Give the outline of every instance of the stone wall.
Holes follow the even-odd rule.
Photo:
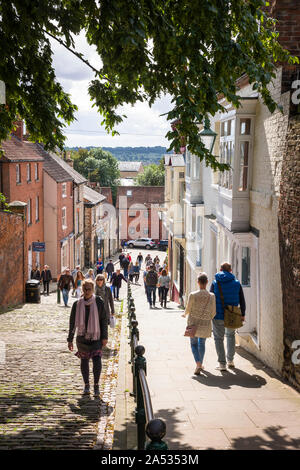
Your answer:
[[[0,211],[0,283],[1,287],[0,292],[0,311],[4,310],[8,307],[18,305],[24,302],[25,298],[25,278],[27,281],[27,266],[26,249],[27,245],[26,238],[26,227],[22,215],[15,214],[7,212]]]
[[[279,242],[281,266],[281,274],[283,297],[284,346],[284,358],[283,375],[300,389],[300,364],[293,363],[292,356],[296,349],[292,347],[294,340],[300,340],[300,116],[294,116],[290,119],[282,167],[282,176],[280,188],[280,194],[278,219],[279,223]]]

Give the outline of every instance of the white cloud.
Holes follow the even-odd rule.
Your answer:
[[[113,137],[105,133],[105,128],[101,126],[102,117],[92,106],[88,92],[88,85],[95,75],[91,69],[70,52],[54,40],[51,40],[54,54],[54,63],[57,79],[62,85],[65,91],[71,95],[72,102],[79,106],[76,115],[77,121],[64,130],[67,137],[66,146],[109,146],[113,147],[120,146],[153,146],[160,145],[168,147],[169,141],[164,137],[170,128],[165,116],[161,117],[160,114],[165,113],[171,109],[170,97],[165,96],[155,102],[151,108],[145,103],[138,102],[135,106],[125,105],[119,112],[128,116],[117,129],[121,135]],[[89,46],[82,32],[75,40],[75,50],[84,54],[84,55],[94,67],[99,68],[101,63],[95,48]]]

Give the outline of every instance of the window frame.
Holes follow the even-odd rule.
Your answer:
[[[21,182],[21,166],[20,164],[16,164],[16,184],[20,184]]]
[[[29,163],[27,163],[27,183],[30,183],[31,181],[31,164]]]
[[[62,209],[62,228],[64,231],[67,227],[67,213],[66,206],[63,206]]]

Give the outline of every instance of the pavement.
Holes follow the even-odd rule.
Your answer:
[[[41,296],[41,304],[26,304],[0,315],[1,346],[0,365],[0,450],[33,449],[39,450],[52,449],[58,450],[85,449],[110,449],[113,441],[113,427],[115,411],[115,396],[119,355],[119,339],[121,331],[121,315],[117,314],[117,324],[115,329],[109,329],[109,341],[107,347],[103,349],[100,391],[100,399],[82,395],[83,383],[80,371],[80,360],[74,355],[76,348],[71,353],[67,347],[67,340],[69,325],[70,308],[57,304],[56,292],[46,296]],[[77,299],[70,296],[70,306]],[[92,373],[90,369],[91,387],[93,389]],[[118,304],[117,311],[121,308]]]
[[[239,449],[300,449],[300,394],[289,385],[281,380],[274,372],[253,356],[236,344],[235,368],[223,372],[216,370],[217,360],[213,338],[209,338],[206,343],[206,352],[204,361],[205,371],[201,376],[194,376],[195,365],[188,338],[183,336],[187,319],[181,317],[183,311],[173,302],[167,302],[167,308],[150,309],[147,303],[143,287],[132,284],[132,292],[134,297],[140,337],[139,343],[145,347],[145,357],[147,361],[147,379],[150,391],[155,418],[161,418],[166,422],[167,430],[165,440],[170,450]],[[128,363],[130,357],[127,322],[123,321],[123,329],[120,353],[120,363],[117,393],[117,407],[113,449],[136,449],[136,428],[134,415],[135,403],[129,392],[133,391],[131,367]],[[157,253],[162,260],[165,256],[160,252],[153,252],[154,257]],[[138,254],[138,250],[131,250],[133,254]],[[126,296],[125,289],[122,294]]]
[[[124,282],[120,294],[125,302],[116,302],[117,324],[113,330],[109,328],[109,346],[103,349],[100,399],[82,396],[83,386],[79,360],[67,348],[67,343],[70,309],[58,304],[56,293],[41,297],[41,304],[27,304],[0,314],[0,450],[21,449],[78,449],[119,450],[136,449],[135,403],[132,395],[132,377],[128,339],[128,322],[126,312],[127,288]],[[138,285],[132,285],[141,344],[146,348],[147,376],[155,418],[161,418],[166,422],[167,430],[165,440],[170,450],[239,449],[300,449],[300,394],[262,363],[237,345],[234,369],[222,372],[216,370],[217,360],[213,339],[208,339],[204,361],[205,371],[201,376],[194,376],[195,366],[188,339],[183,334],[187,320],[181,317],[183,311],[174,302],[168,302],[167,309],[150,310],[147,304],[142,282]],[[145,255],[147,250],[131,250],[134,261],[139,251]],[[157,253],[163,262],[166,253],[153,252],[154,257]],[[70,306],[75,299],[70,296]]]

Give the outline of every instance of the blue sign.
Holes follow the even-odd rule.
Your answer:
[[[45,242],[32,242],[32,250],[35,252],[45,252]]]

